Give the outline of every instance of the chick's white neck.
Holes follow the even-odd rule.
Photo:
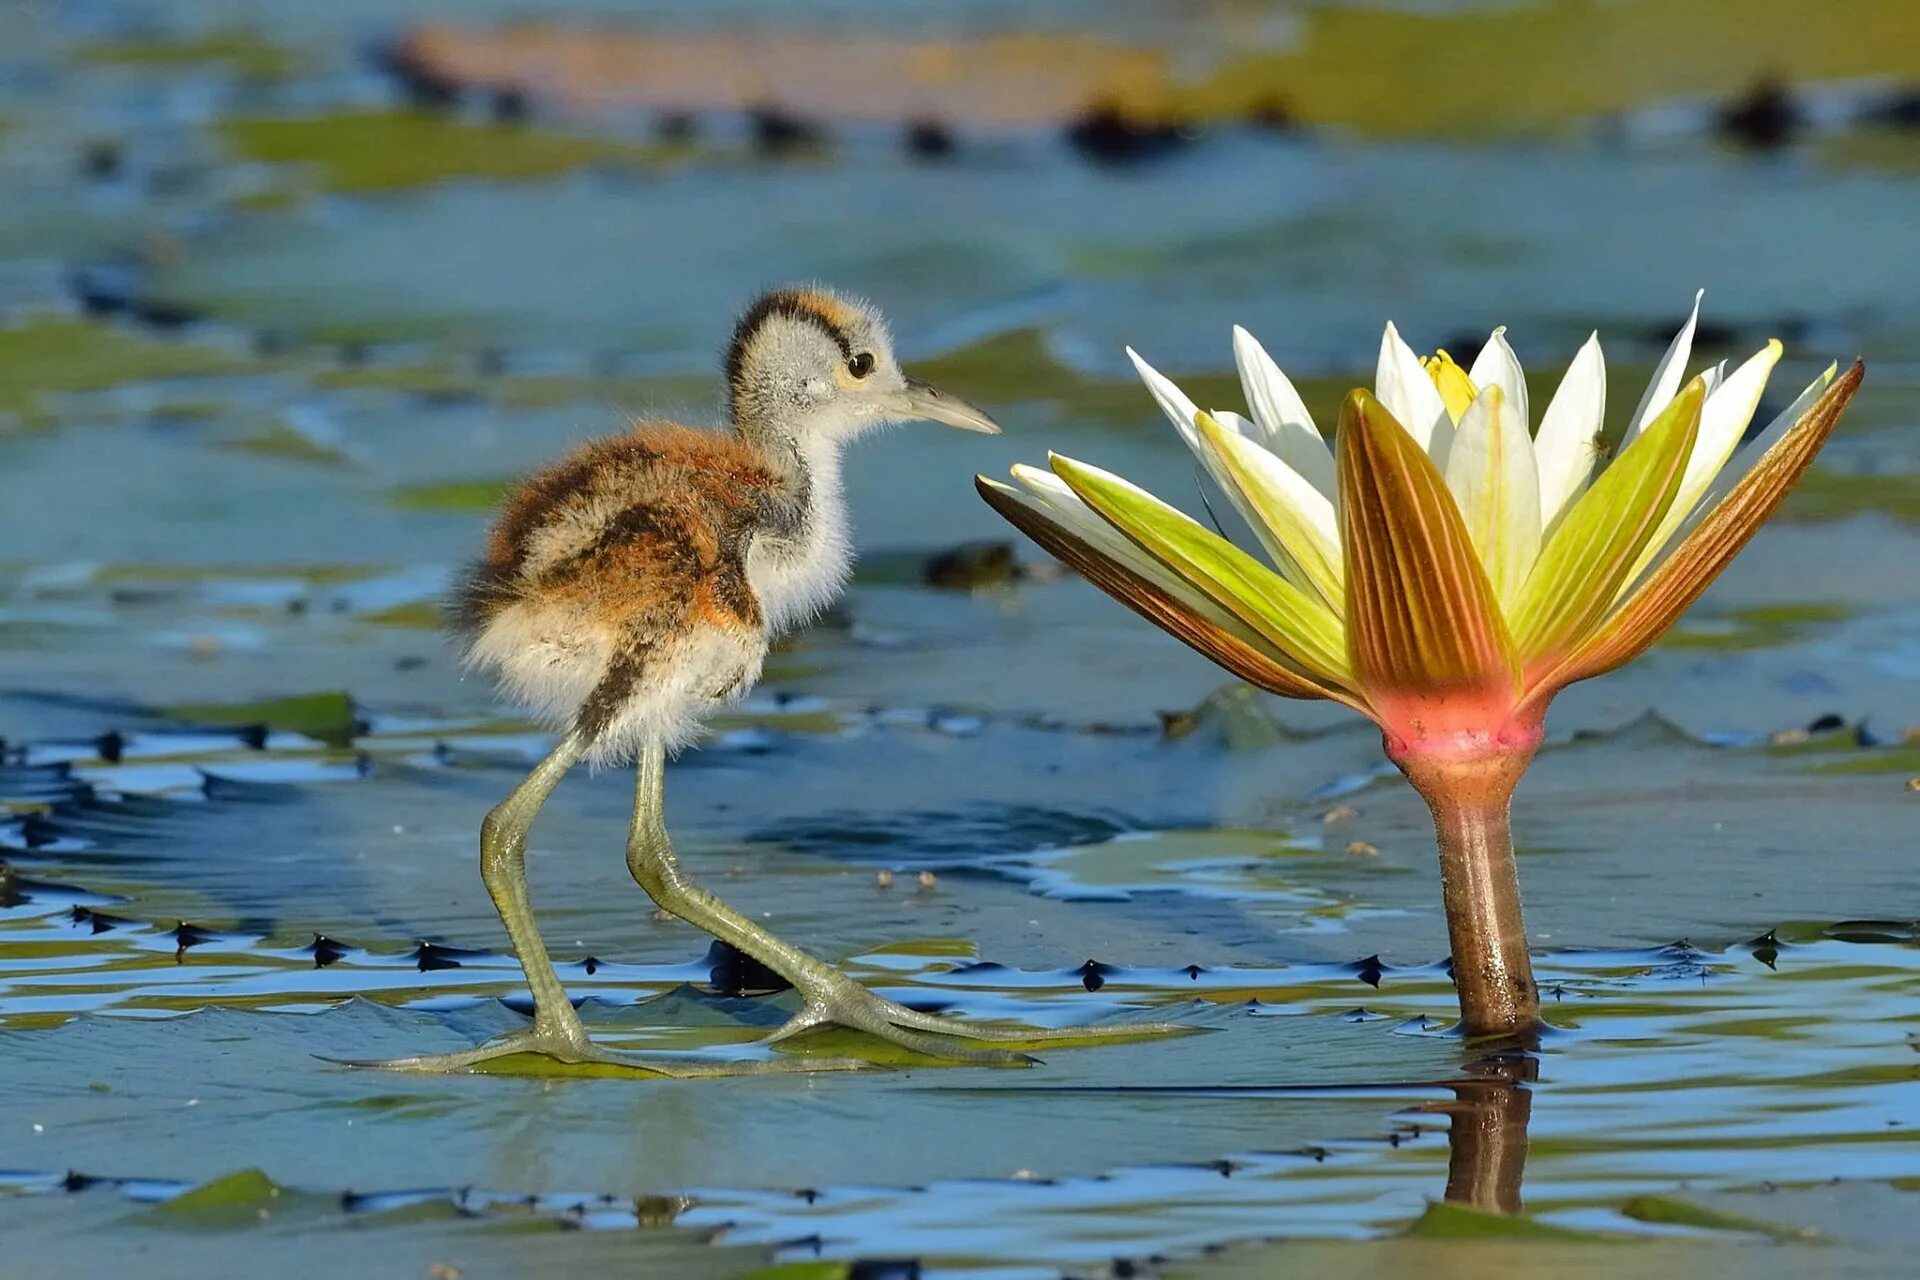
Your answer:
[[[842,483],[841,441],[810,433],[792,444],[795,473],[790,481],[790,495],[795,505],[790,527],[762,532],[755,540],[748,557],[748,578],[764,612],[769,631],[778,635],[812,620],[842,591],[851,573],[853,548]]]

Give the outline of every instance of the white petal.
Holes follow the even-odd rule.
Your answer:
[[[1318,438],[1321,434],[1293,385],[1257,340],[1244,327],[1234,326],[1233,343],[1237,367],[1248,404],[1254,418],[1270,436],[1280,434],[1284,427],[1294,426]]]
[[[1299,565],[1295,563],[1285,544],[1276,537],[1268,523],[1259,517],[1253,504],[1200,436],[1196,424],[1199,411],[1188,397],[1130,348],[1128,354],[1152,393],[1215,485],[1227,496],[1235,510],[1259,541],[1273,565],[1294,584],[1308,591],[1313,588]]]
[[[1677,527],[1653,556],[1645,558],[1615,599],[1623,599],[1684,540],[1686,535],[1720,504],[1737,484],[1812,407],[1825,392],[1837,374],[1837,363],[1832,363],[1760,432],[1734,456],[1730,464],[1721,466]]]
[[[1630,422],[1628,439],[1635,437],[1673,400],[1683,382],[1704,290],[1698,290],[1691,314],[1674,339],[1656,369],[1652,380]]]
[[[1251,413],[1264,431],[1266,446],[1330,498],[1335,492],[1335,471],[1333,455],[1294,387],[1260,344],[1243,328],[1236,326],[1233,333],[1236,363]]]
[[[1527,387],[1521,365],[1504,336],[1506,331],[1503,326],[1494,330],[1474,361],[1468,375],[1478,391],[1495,384],[1502,389],[1506,403],[1506,415],[1517,421],[1523,433],[1531,430]]]
[[[1228,455],[1220,460],[1227,484],[1241,495],[1258,528],[1264,529],[1262,541],[1273,548],[1273,560],[1291,582],[1319,596],[1336,614],[1344,611],[1343,567],[1341,543],[1332,500],[1253,436],[1223,421],[1234,433],[1221,444]]]
[[[1439,391],[1413,351],[1404,341],[1390,321],[1384,331],[1377,366],[1375,395],[1383,405],[1440,467],[1444,468],[1446,451],[1455,430]]]
[[[1782,352],[1782,345],[1775,339],[1745,363],[1704,401],[1694,444],[1673,502],[1626,581],[1634,583],[1646,566],[1653,562],[1680,528],[1732,454],[1750,422],[1769,377]]]
[[[1517,599],[1538,554],[1541,542],[1540,495],[1533,445],[1522,420],[1508,405],[1503,386],[1488,384],[1462,415],[1447,461],[1446,479],[1499,600],[1508,607]]]
[[[1152,367],[1129,346],[1125,351],[1156,401],[1190,447],[1199,450],[1195,421],[1198,410],[1194,402],[1171,381]]]
[[[1703,404],[1700,423],[1675,505],[1692,505],[1703,493],[1739,444],[1757,408],[1772,371],[1784,351],[1779,340],[1771,341],[1730,376],[1722,376]]]
[[[1598,452],[1598,441],[1603,425],[1606,391],[1604,358],[1596,332],[1588,338],[1572,361],[1544,415],[1534,444],[1539,474],[1539,499],[1543,528],[1551,528],[1561,512],[1587,487]]]

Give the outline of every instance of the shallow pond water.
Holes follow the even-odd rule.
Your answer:
[[[1216,5],[1181,35],[1149,6],[929,6],[900,32],[961,43],[999,24],[1169,48],[1206,133],[1149,163],[1090,164],[1046,128],[971,130],[941,163],[901,155],[896,121],[836,120],[829,146],[776,159],[754,155],[746,118],[720,109],[671,148],[632,102],[582,114],[535,95],[517,126],[482,98],[416,118],[370,53],[412,20],[607,14],[611,6],[309,6],[251,0],[221,9],[101,3],[0,11],[0,827],[0,1228],[11,1265],[89,1273],[136,1258],[143,1274],[536,1275],[574,1268],[655,1276],[1237,1276],[1308,1267],[1389,1276],[1529,1267],[1580,1276],[1706,1270],[1884,1276],[1909,1255],[1920,1170],[1920,903],[1912,859],[1920,752],[1920,312],[1905,284],[1920,139],[1862,119],[1909,67],[1892,37],[1870,56],[1811,42],[1804,134],[1761,156],[1713,136],[1718,99],[1773,68],[1774,38],[1710,0],[1673,6],[1728,33],[1693,85],[1653,71],[1486,120],[1467,143],[1437,141],[1418,112],[1341,95],[1316,59],[1478,12]],[[1008,538],[967,481],[1053,447],[1094,459],[1197,507],[1191,465],[1126,371],[1124,342],[1232,403],[1227,326],[1247,323],[1329,410],[1392,315],[1422,344],[1467,349],[1499,321],[1532,367],[1555,368],[1597,322],[1622,389],[1636,384],[1695,286],[1708,287],[1710,359],[1783,335],[1783,386],[1860,351],[1870,382],[1802,492],[1670,638],[1631,669],[1565,694],[1515,812],[1524,887],[1553,1030],[1534,1057],[1490,1055],[1455,1036],[1429,825],[1368,731],[1337,711],[1258,698],[1021,547],[1017,572],[957,590],[926,585],[928,558],[966,540]],[[848,477],[864,565],[843,607],[776,653],[761,691],[670,770],[670,823],[692,872],[731,901],[895,998],[948,1016],[1090,1031],[1029,1069],[949,1068],[836,1033],[792,1053],[871,1058],[873,1070],[701,1082],[537,1071],[418,1080],[326,1062],[461,1047],[524,1021],[526,994],[474,868],[477,822],[547,745],[458,669],[437,633],[435,602],[508,478],[637,412],[714,412],[712,359],[734,307],[764,283],[816,275],[875,295],[916,367],[988,406],[1010,429],[994,441],[907,429],[861,444]],[[597,1035],[636,1050],[754,1059],[793,1001],[649,906],[619,857],[630,780],[583,773],[560,790],[534,835],[532,889],[562,976]],[[1204,72],[1245,42],[1287,43],[1306,130],[1249,126]],[[1503,6],[1486,47],[1531,67],[1575,6]],[[661,2],[640,16],[702,40],[740,16]],[[1899,24],[1896,8],[1851,0],[1856,24]],[[1623,3],[1616,35],[1661,20]]]

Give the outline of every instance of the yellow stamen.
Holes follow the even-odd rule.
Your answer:
[[[1439,349],[1435,356],[1423,359],[1422,363],[1440,394],[1451,419],[1456,423],[1477,397],[1478,391],[1473,382],[1444,349]]]

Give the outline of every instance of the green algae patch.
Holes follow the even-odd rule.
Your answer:
[[[504,498],[513,483],[510,479],[492,478],[442,483],[398,486],[390,491],[392,503],[401,510],[426,512],[471,512],[489,510]]]
[[[297,578],[315,587],[362,581],[383,571],[379,566],[320,563],[291,563],[242,567],[204,564],[135,563],[104,565],[93,574],[92,582],[103,585],[136,584],[191,584],[212,581],[250,581],[281,578]]]
[[[915,373],[939,385],[964,386],[971,397],[987,403],[1052,403],[1073,419],[1105,425],[1131,425],[1159,419],[1138,379],[1131,376],[1113,378],[1093,377],[1065,365],[1048,350],[1043,333],[1031,327],[1004,332],[916,364]],[[1243,405],[1245,396],[1236,371],[1213,369],[1168,374],[1200,404]],[[1351,385],[1369,378],[1309,377],[1296,380],[1296,387],[1318,422],[1337,421],[1339,403]]]
[[[1879,513],[1905,523],[1920,523],[1920,476],[1905,474],[1859,474],[1832,472],[1816,468],[1805,474],[1782,508],[1782,518],[1810,522],[1839,520],[1866,513]]]
[[[1818,1232],[1808,1228],[1769,1223],[1743,1215],[1715,1209],[1680,1197],[1664,1195],[1645,1195],[1629,1199],[1621,1207],[1622,1216],[1648,1224],[1679,1226],[1708,1231],[1756,1234],[1781,1242],[1801,1242],[1822,1239]]]
[[[296,52],[240,28],[224,28],[185,38],[122,39],[85,44],[76,52],[76,60],[83,64],[146,68],[170,74],[182,68],[218,66],[246,79],[267,81],[286,79],[302,69],[303,59]]]
[[[1173,91],[1163,111],[1198,118],[1238,118],[1278,102],[1300,124],[1341,127],[1372,136],[1425,136],[1458,139],[1561,132],[1577,121],[1678,98],[1741,93],[1783,67],[1804,81],[1920,75],[1920,16],[1907,0],[1833,0],[1811,24],[1797,0],[1552,0],[1541,4],[1409,9],[1401,6],[1304,6],[1290,47],[1229,58],[1200,83]],[[1489,75],[1461,76],[1461,57],[1467,53]],[[1687,49],[1686,57],[1635,56],[1656,49]]]
[[[33,426],[51,425],[55,416],[43,399],[50,395],[98,391],[129,383],[231,374],[251,367],[246,360],[209,347],[150,339],[106,325],[64,317],[42,316],[0,330],[0,429],[11,419]]]
[[[247,703],[191,703],[168,706],[158,709],[165,718],[183,723],[206,725],[263,725],[271,730],[304,734],[335,747],[347,747],[362,727],[351,697],[344,692],[329,691]]]
[[[295,461],[340,465],[347,461],[346,455],[339,450],[314,440],[283,425],[276,425],[263,431],[224,442],[222,447],[235,451]]]
[[[1425,1212],[1409,1226],[1404,1234],[1410,1238],[1436,1240],[1523,1240],[1549,1242],[1609,1242],[1624,1241],[1630,1238],[1555,1226],[1521,1215],[1509,1215],[1442,1201],[1430,1204]]]
[[[363,620],[371,624],[417,630],[437,630],[446,623],[446,614],[439,604],[429,601],[410,601],[365,615]]]
[[[1906,742],[1894,747],[1853,753],[1846,758],[1828,761],[1814,766],[1813,772],[1824,774],[1892,774],[1913,777],[1920,776],[1920,742]]]
[[[1663,648],[1726,651],[1744,651],[1771,648],[1797,642],[1822,625],[1843,621],[1855,612],[1845,605],[1834,603],[1807,603],[1758,606],[1732,610],[1715,619],[1691,619],[1662,638],[1658,645]]]
[[[551,178],[586,167],[638,167],[665,158],[658,148],[602,139],[574,136],[520,126],[468,124],[418,112],[373,111],[304,118],[236,118],[220,122],[217,128],[229,147],[246,159],[263,163],[303,165],[313,172],[321,189],[340,194],[366,194],[422,188],[453,180],[523,181]]]
[[[248,1168],[208,1181],[154,1207],[140,1216],[140,1220],[148,1225],[201,1230],[224,1230],[256,1224],[264,1218],[285,1192],[258,1168]]]

